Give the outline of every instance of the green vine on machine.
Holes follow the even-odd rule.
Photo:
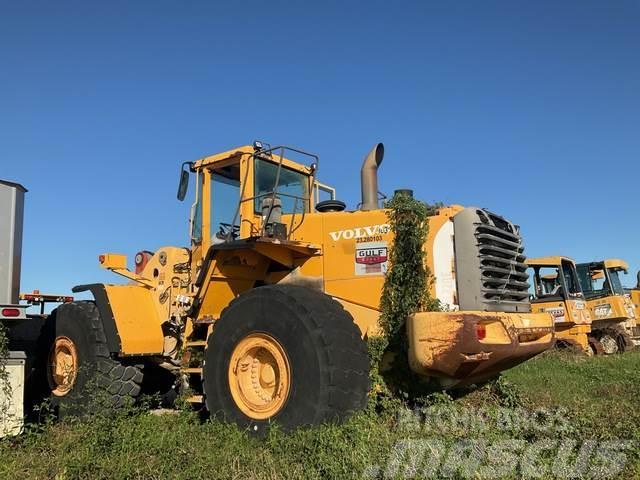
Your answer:
[[[394,238],[389,257],[390,266],[385,278],[382,294],[380,324],[386,338],[391,345],[397,345],[404,338],[403,331],[406,319],[417,311],[439,311],[439,301],[431,297],[429,291],[434,278],[426,264],[426,253],[424,248],[429,230],[428,217],[433,215],[434,208],[414,198],[409,194],[401,191],[395,194],[386,204],[388,220]]]
[[[406,363],[407,346],[404,331],[406,319],[418,311],[440,311],[440,302],[431,296],[430,289],[433,282],[433,276],[426,262],[425,245],[429,230],[428,218],[434,214],[437,207],[428,205],[416,199],[408,192],[399,191],[385,204],[389,224],[394,240],[389,253],[389,268],[386,275],[380,304],[381,312],[379,322],[382,333],[380,337],[369,339],[369,346],[371,369],[370,377],[374,402],[378,404],[389,401],[390,393],[380,371],[383,355],[387,352],[395,352],[395,363],[399,362]],[[408,365],[397,365],[396,374],[405,377],[409,375]],[[402,390],[409,382],[407,378],[395,378],[395,382]]]

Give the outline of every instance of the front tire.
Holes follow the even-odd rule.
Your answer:
[[[351,412],[365,408],[369,384],[367,348],[352,318],[337,301],[319,291],[296,286],[275,285],[256,288],[237,297],[223,312],[208,340],[204,364],[204,391],[208,410],[258,434],[271,422],[277,422],[285,431],[301,426],[346,419]]]
[[[99,312],[94,302],[86,301],[66,303],[58,307],[47,320],[42,336],[41,342],[43,346],[43,369],[45,373],[47,389],[51,403],[57,409],[60,416],[94,413],[124,406],[134,400],[140,393],[143,376],[141,369],[133,365],[126,365],[111,357]]]

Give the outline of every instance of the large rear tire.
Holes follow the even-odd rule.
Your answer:
[[[255,433],[261,433],[270,422],[277,422],[285,431],[301,426],[342,420],[366,405],[369,384],[368,375],[368,355],[366,344],[352,318],[338,302],[321,292],[297,286],[276,285],[256,288],[239,296],[224,310],[208,340],[204,364],[204,390],[208,411]]]
[[[47,352],[42,358],[47,390],[52,405],[57,409],[59,416],[89,414],[120,407],[132,402],[140,393],[143,376],[141,369],[133,365],[127,365],[111,357],[99,312],[94,302],[86,301],[79,301],[61,305],[52,314],[45,325],[41,339],[43,352]]]

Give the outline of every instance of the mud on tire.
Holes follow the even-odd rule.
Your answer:
[[[337,301],[319,291],[296,286],[273,285],[256,288],[237,297],[223,312],[208,340],[204,366],[204,389],[207,408],[210,412],[259,434],[271,422],[276,422],[287,431],[299,426],[344,420],[351,412],[365,408],[369,386],[368,371],[369,365],[366,344],[352,318]],[[259,419],[251,418],[241,411],[231,393],[229,367],[234,350],[243,339],[255,334],[265,334],[275,339],[285,352],[290,366],[290,383],[289,392],[284,404],[271,418]]]
[[[51,403],[57,409],[60,416],[89,414],[121,407],[133,401],[140,393],[143,374],[141,369],[133,365],[124,364],[111,357],[99,312],[94,302],[88,301],[79,301],[62,305],[55,310],[47,320],[40,340],[42,356],[41,365],[45,372],[47,392]],[[56,381],[53,374],[52,352],[56,341],[61,338],[68,339],[73,343],[77,354],[77,364],[75,378],[69,391],[62,394],[56,390]]]

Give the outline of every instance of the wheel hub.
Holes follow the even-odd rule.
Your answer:
[[[286,353],[278,341],[269,335],[261,333],[256,333],[247,336],[240,341],[232,352],[228,372],[228,378],[231,395],[239,409],[250,418],[260,420],[272,417],[282,409],[288,397],[291,381],[291,374],[289,362]]]
[[[61,336],[56,338],[51,348],[49,357],[48,380],[53,395],[58,396],[65,396],[73,387],[77,378],[78,366],[78,356],[76,347],[73,341],[67,337]]]

